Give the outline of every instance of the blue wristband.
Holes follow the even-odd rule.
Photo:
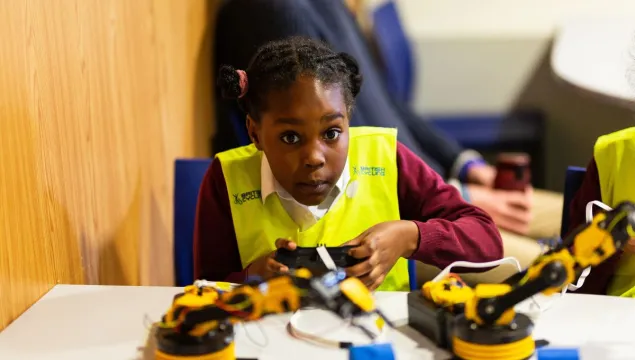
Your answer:
[[[458,179],[462,182],[467,182],[467,178],[468,172],[473,166],[478,165],[485,165],[486,161],[482,159],[471,159],[473,160],[468,160],[463,166],[460,171],[458,175]]]

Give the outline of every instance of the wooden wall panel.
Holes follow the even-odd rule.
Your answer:
[[[204,0],[16,0],[0,2],[0,150],[0,330],[56,283],[148,285],[169,285],[173,284],[172,257],[172,210],[173,162],[176,157],[208,156],[211,128],[211,26],[216,2]]]

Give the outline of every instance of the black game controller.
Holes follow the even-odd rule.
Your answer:
[[[286,266],[290,269],[306,268],[315,271],[323,271],[327,270],[318,253],[317,248],[305,247],[298,247],[294,250],[290,250],[282,248],[278,249],[274,258],[276,261]],[[348,254],[349,250],[356,246],[342,246],[340,247],[326,247],[327,251],[338,268],[346,268],[361,263],[367,259],[358,259],[353,257]]]

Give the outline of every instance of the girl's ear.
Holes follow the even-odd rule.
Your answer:
[[[258,123],[249,115],[248,114],[246,120],[246,124],[248,131],[248,133],[251,140],[254,144],[258,150],[262,150],[262,149],[259,137],[260,131],[260,127]]]

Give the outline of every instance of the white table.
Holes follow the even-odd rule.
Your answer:
[[[144,350],[148,340],[150,322],[158,320],[168,308],[174,294],[180,292],[182,288],[162,287],[135,287],[58,285],[8,327],[0,335],[0,359],[43,360],[101,359],[116,360],[151,359]],[[573,294],[556,301],[537,321],[535,337],[549,339],[553,344],[568,345],[582,344],[593,338],[597,341],[607,340],[633,342],[635,318],[635,300],[611,297],[577,295]],[[236,330],[236,352],[239,357],[257,357],[261,360],[293,358],[291,351],[302,351],[304,360],[323,359],[335,360],[348,358],[345,350],[320,348],[289,337],[286,333],[285,328],[289,315],[276,315],[262,320],[260,325],[253,323]],[[445,353],[433,347],[430,341],[405,326],[407,318],[406,293],[376,293],[379,304],[389,319],[401,328],[389,332],[398,360],[413,359],[446,359]],[[264,347],[255,344],[245,335],[246,330],[259,344],[265,340],[262,336],[261,329],[265,329],[267,340]],[[416,347],[431,349],[414,353]],[[617,329],[615,324],[621,324],[624,329]]]
[[[631,107],[635,104],[635,22],[632,18],[609,18],[605,17],[596,19],[591,18],[571,20],[560,26],[555,38],[551,59],[551,63],[554,73],[565,82],[592,95],[624,105]]]

